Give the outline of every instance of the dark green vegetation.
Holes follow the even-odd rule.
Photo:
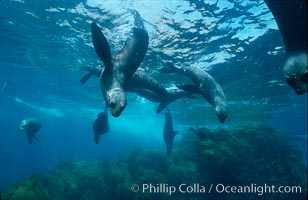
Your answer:
[[[111,161],[99,161],[92,163],[79,161],[62,163],[45,174],[35,174],[30,178],[14,185],[2,194],[4,200],[50,200],[66,200],[70,199],[91,200],[136,200],[159,199],[175,199],[180,200],[187,199],[244,200],[248,199],[287,200],[306,199],[307,189],[307,169],[303,163],[301,153],[288,138],[274,129],[261,125],[250,125],[224,129],[218,129],[211,132],[203,128],[188,131],[183,134],[183,139],[174,144],[174,151],[169,160],[163,151],[146,151],[136,148]],[[218,194],[215,190],[215,186],[219,183],[232,186],[242,186],[254,184],[258,186],[270,185],[281,186],[302,186],[302,194],[264,194],[259,196],[257,192],[249,194]],[[150,184],[154,185],[164,183],[177,188],[177,192],[170,196],[167,192],[161,194],[145,192],[133,193],[130,188],[133,184],[143,185],[141,184]],[[197,183],[206,187],[206,193],[195,193],[185,194],[178,192],[178,186],[183,183],[190,185]],[[214,184],[211,194],[207,194],[210,184]]]

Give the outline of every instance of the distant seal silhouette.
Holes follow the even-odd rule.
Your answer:
[[[176,67],[171,63],[167,62],[165,67],[161,68],[159,72],[166,73],[179,73],[188,77],[193,81],[195,85],[177,85],[177,87],[185,91],[200,94],[215,108],[219,120],[222,124],[228,116],[228,107],[226,99],[223,91],[220,85],[216,82],[214,78],[206,72],[198,68],[194,67],[184,67],[180,68]]]
[[[169,111],[169,109],[167,109],[167,112],[165,114],[165,120],[163,132],[163,136],[166,146],[166,151],[168,156],[170,156],[172,152],[174,137],[177,135],[178,131],[174,131],[173,128],[173,123],[171,115]]]
[[[23,120],[22,120],[19,127],[20,129],[20,131],[25,131],[26,135],[27,133],[28,143],[31,144],[32,144],[34,139],[38,141],[38,139],[36,137],[36,133],[40,130],[41,126],[41,123],[35,119],[33,118],[28,118]]]
[[[93,128],[94,136],[94,141],[97,145],[100,139],[100,135],[101,135],[108,132],[109,130],[109,126],[108,111],[108,107],[106,104],[105,107],[104,112],[100,112],[94,122],[92,128]]]
[[[286,81],[295,91],[299,95],[303,94],[307,92],[308,77],[307,50],[307,0],[265,0],[265,2],[274,16],[285,45],[286,57],[286,61],[283,67],[283,74]]]
[[[178,99],[183,98],[195,98],[190,92],[183,91],[176,88],[172,89],[167,89],[163,87],[161,83],[141,70],[137,70],[131,78],[127,81],[125,85],[124,90],[130,92],[135,93],[151,101],[160,103],[155,113],[160,113],[168,104]],[[99,66],[97,67],[83,67],[80,69],[89,72],[81,78],[80,82],[83,84],[87,82],[89,78],[93,75],[99,77],[104,68]]]
[[[110,108],[111,112],[114,117],[118,117],[124,109],[127,104],[126,96],[123,88],[127,80],[131,78],[141,63],[147,51],[148,47],[149,39],[147,31],[146,31],[141,18],[139,14],[135,10],[134,14],[135,18],[135,27],[132,28],[133,32],[133,35],[131,39],[127,41],[125,45],[121,51],[112,58],[109,45],[105,37],[95,22],[92,23],[91,28],[93,43],[96,52],[98,56],[103,62],[105,66],[104,70],[101,75],[100,82],[101,90],[104,97],[105,101]]]

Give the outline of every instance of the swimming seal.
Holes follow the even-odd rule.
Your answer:
[[[264,0],[274,17],[277,24],[285,45],[286,57],[286,61],[282,68],[284,77],[286,81],[295,91],[299,95],[303,94],[307,92],[308,77],[307,50],[307,0]]]
[[[39,131],[41,127],[41,123],[34,118],[28,118],[23,120],[22,120],[19,127],[20,129],[20,131],[25,131],[26,135],[27,133],[28,143],[31,144],[32,144],[34,139],[38,141],[38,140],[35,135]]]
[[[171,115],[169,111],[169,109],[167,109],[167,112],[165,114],[165,120],[163,132],[163,136],[166,146],[167,157],[168,155],[169,157],[172,151],[174,138],[177,135],[178,131],[174,131],[173,128],[173,124]]]
[[[91,28],[93,43],[96,52],[99,58],[104,62],[105,68],[101,75],[100,82],[101,90],[105,101],[110,108],[111,112],[114,117],[118,117],[124,109],[127,104],[126,96],[123,88],[127,80],[131,78],[141,63],[147,51],[148,47],[149,39],[147,31],[146,31],[141,18],[139,14],[135,10],[134,14],[135,18],[135,26],[132,28],[133,32],[132,38],[127,41],[125,45],[119,53],[112,57],[109,45],[105,37],[95,22],[92,23]]]
[[[228,107],[226,99],[223,91],[221,87],[210,74],[198,68],[194,67],[184,67],[180,68],[176,67],[171,63],[167,62],[165,67],[161,68],[159,72],[166,73],[179,73],[188,77],[193,81],[195,85],[177,85],[177,87],[185,91],[200,94],[215,108],[219,120],[222,124],[228,115]]]
[[[155,113],[160,113],[168,104],[178,99],[183,98],[195,98],[190,92],[183,91],[176,88],[169,88],[167,89],[162,86],[160,82],[155,79],[147,74],[142,70],[137,70],[134,74],[126,83],[124,88],[125,91],[135,93],[151,101],[160,103]],[[99,66],[97,67],[83,67],[80,69],[89,72],[81,78],[80,82],[83,84],[87,82],[89,78],[93,75],[99,77],[104,68]]]
[[[92,127],[93,129],[94,134],[94,138],[93,138],[95,143],[98,144],[98,143],[100,139],[100,135],[101,135],[108,132],[109,130],[110,125],[109,127],[108,111],[108,107],[106,104],[105,107],[104,112],[100,112],[94,122]]]
[[[126,89],[131,92],[134,92],[147,99],[151,101],[160,103],[156,111],[157,115],[159,113],[170,103],[181,98],[194,98],[192,94],[188,92],[174,88],[174,89],[171,88],[167,89],[162,86],[161,83],[141,70],[137,70],[131,80],[127,82],[127,86]]]
[[[166,106],[170,104],[170,103],[182,98],[188,98],[193,99],[194,97],[190,92],[184,91],[180,89],[176,88],[166,88],[165,91],[167,92],[159,94],[147,89],[133,88],[128,88],[128,90],[127,91],[136,93],[137,94],[145,98],[150,101],[158,103],[160,103],[156,110],[156,114],[158,114],[167,107]]]

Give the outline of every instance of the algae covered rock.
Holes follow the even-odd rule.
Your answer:
[[[307,194],[307,168],[303,162],[301,153],[287,136],[270,127],[258,124],[233,127],[226,129],[209,130],[205,128],[191,128],[182,135],[182,139],[174,144],[174,151],[171,157],[166,156],[164,150],[143,150],[139,148],[135,148],[111,160],[101,160],[94,162],[73,161],[63,162],[54,168],[43,174],[36,174],[31,177],[12,186],[2,193],[3,199],[8,200],[40,199],[67,200],[71,199],[90,200],[145,200],[170,199],[187,200],[192,199],[197,200],[201,199],[232,200],[262,199],[273,200],[305,199]],[[265,184],[272,186],[301,186],[301,193],[288,192],[282,193],[271,193],[258,190],[244,193],[238,190],[234,193],[220,192],[223,186],[243,186],[264,188]],[[184,193],[178,190],[181,184],[185,184],[186,190],[188,186],[195,190],[204,185],[206,192],[194,191]],[[166,187],[174,186],[177,190],[171,194],[160,189]],[[142,192],[143,184],[153,185],[152,191],[148,189]],[[136,183],[139,187],[139,192],[133,192],[132,187]],[[209,185],[213,185],[213,191],[208,193]]]
[[[288,186],[300,186],[302,190],[300,194],[288,193],[266,196],[266,199],[304,199],[307,192],[307,169],[303,161],[301,152],[287,136],[270,127],[259,124],[248,125],[235,127],[227,129],[218,129],[214,130],[210,133],[206,132],[200,137],[200,133],[196,134],[196,131],[190,131],[184,134],[181,146],[181,155],[187,156],[191,153],[191,158],[198,166],[199,181],[203,181],[206,185],[215,184],[213,185],[221,184],[235,186],[257,186],[261,185]],[[242,194],[234,195],[226,194],[214,195],[216,199],[255,199],[261,197],[256,194]],[[198,130],[202,132],[202,128]]]

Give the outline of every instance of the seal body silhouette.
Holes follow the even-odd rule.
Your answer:
[[[40,130],[41,126],[41,122],[38,121],[34,118],[29,118],[22,120],[19,127],[20,129],[20,131],[25,131],[25,132],[27,135],[28,143],[31,144],[33,143],[33,139],[38,140],[36,137],[36,133]]]
[[[183,68],[175,67],[171,62],[167,62],[165,67],[159,70],[163,73],[179,73],[186,76],[190,78],[195,85],[177,85],[177,87],[185,91],[200,94],[214,107],[220,122],[223,123],[227,117],[229,112],[227,102],[223,91],[221,87],[211,75],[204,71],[198,68],[194,67],[181,67]]]
[[[307,43],[308,42],[307,37],[307,0],[264,0],[267,5],[272,13],[278,26],[280,32],[282,36],[285,46],[286,59],[285,63],[282,68],[283,74],[286,81],[295,91],[299,95],[303,94],[307,92],[308,78]]]
[[[101,135],[108,132],[110,127],[109,125],[108,112],[108,107],[106,104],[105,107],[104,112],[100,112],[97,116],[97,117],[94,122],[92,128],[93,128],[94,138],[93,138],[95,143],[98,144]]]
[[[173,128],[173,123],[171,115],[168,109],[167,108],[167,112],[165,114],[165,122],[163,132],[163,136],[166,146],[166,152],[169,157],[172,152],[174,137],[177,135],[178,131],[174,131]]]

